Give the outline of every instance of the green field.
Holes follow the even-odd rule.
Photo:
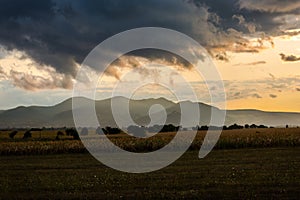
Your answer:
[[[14,140],[8,137],[8,131],[0,132],[0,199],[59,199],[63,198],[78,199],[192,199],[297,199],[300,195],[300,129],[293,129],[248,129],[223,131],[220,140],[212,152],[202,160],[198,158],[199,149],[205,135],[205,131],[200,131],[190,149],[178,160],[169,166],[161,170],[144,174],[130,174],[117,171],[105,166],[93,158],[85,149],[80,140],[74,140],[70,137],[64,136],[59,140],[55,140],[56,131],[34,132],[31,139],[23,140],[20,132]],[[135,139],[124,134],[109,136],[110,140],[125,149],[133,151],[151,151],[159,148],[169,142],[175,133],[164,133],[148,139]]]

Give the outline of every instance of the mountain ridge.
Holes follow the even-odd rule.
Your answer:
[[[129,99],[125,97],[115,97],[96,101],[95,102],[97,116],[103,126],[116,126],[111,110],[111,103],[113,99],[116,103],[117,109],[122,109],[122,106],[126,106],[126,102],[129,102],[130,113],[133,119],[137,124],[147,126],[151,120],[148,113],[151,106],[158,104],[164,107],[167,113],[167,118],[166,123],[179,124],[180,120],[180,103],[185,104],[188,108],[197,105],[199,106],[201,117],[198,125],[209,125],[211,110],[215,109],[216,113],[223,111],[218,108],[199,102],[184,101],[176,103],[162,97],[158,98],[143,99],[139,100]],[[94,100],[83,97],[74,97],[74,99],[70,98],[52,106],[18,106],[18,107],[6,110],[1,110],[0,115],[0,128],[14,127],[18,128],[31,127],[55,127],[74,126],[72,110],[72,100],[85,102]],[[291,112],[265,111],[253,109],[240,109],[236,110],[226,110],[227,115],[226,116],[225,125],[236,124],[263,124],[269,126],[283,126],[287,124],[292,125],[300,125],[300,113],[296,112]],[[161,113],[156,113],[154,116],[159,117]]]

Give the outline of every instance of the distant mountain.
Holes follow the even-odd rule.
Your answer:
[[[72,111],[72,98],[56,105],[47,107],[43,106],[31,106],[27,107],[21,106],[10,110],[0,111],[0,128],[16,127],[20,128],[27,127],[69,127],[74,126]],[[132,119],[140,125],[148,125],[151,121],[149,114],[149,110],[152,106],[157,104],[163,106],[167,115],[166,124],[171,123],[177,125],[180,121],[181,117],[180,104],[169,101],[163,98],[156,99],[134,100],[130,100],[123,97],[114,97],[113,100],[116,110],[122,110],[126,104],[127,101],[129,101],[129,108]],[[226,118],[225,125],[228,125],[236,123],[241,125],[248,124],[263,124],[269,126],[282,126],[287,124],[292,125],[300,125],[300,113],[280,112],[267,112],[256,110],[228,110]],[[102,127],[103,126],[116,126],[111,109],[111,99],[95,101],[96,113]],[[212,109],[217,112],[222,112],[219,109],[202,103],[195,103],[188,101],[180,102],[188,109],[193,109],[195,105],[199,106],[200,114],[201,117],[198,125],[206,125],[209,123]],[[155,120],[153,123],[162,119],[164,111],[159,110],[155,110],[152,115]],[[80,97],[78,97],[74,100],[85,103],[93,100]],[[76,108],[80,110],[85,108]],[[121,111],[120,114],[122,116]]]

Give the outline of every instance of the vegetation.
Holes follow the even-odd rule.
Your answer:
[[[188,151],[177,161],[164,169],[146,174],[133,174],[120,172],[109,168],[101,164],[89,154],[46,155],[40,156],[0,156],[0,189],[0,199],[298,199],[300,195],[300,159],[299,154],[300,148],[295,148],[240,149],[236,150],[214,150],[204,159],[197,158],[198,151]]]
[[[139,137],[145,137],[146,135],[146,129],[143,127],[135,126],[131,125],[133,126],[129,126],[127,129],[128,132],[132,134],[134,135],[132,136]]]
[[[80,139],[79,135],[76,129],[74,128],[67,128],[65,131],[67,136],[71,136],[74,138],[72,139],[79,140]]]
[[[82,152],[86,151],[80,139],[76,129],[69,128],[64,130],[56,130],[31,131],[30,134],[33,136],[24,140],[20,137],[22,131],[12,139],[8,135],[9,131],[0,132],[0,155],[30,155],[35,154],[39,155],[46,154],[73,153]],[[295,147],[300,146],[300,128],[292,128],[252,129],[246,129],[224,130],[223,131],[219,140],[214,149],[228,149],[251,148],[280,147]],[[123,149],[134,152],[150,152],[161,148],[170,142],[175,135],[174,132],[159,133],[148,138],[135,138],[124,133],[114,134],[107,134],[108,138],[114,143]],[[207,131],[198,131],[198,133],[189,150],[199,150]],[[88,130],[88,137],[97,137],[97,130]],[[106,145],[98,143],[104,150]],[[112,132],[118,132],[116,129]],[[25,131],[24,135],[29,131]]]
[[[56,138],[54,139],[56,140],[60,140],[61,137],[65,135],[64,134],[62,131],[58,131],[57,134]]]
[[[25,132],[23,138],[23,139],[27,139],[32,137],[32,135],[30,131],[31,130],[29,130]]]
[[[89,199],[114,199],[118,198],[133,199],[195,199],[199,198],[204,199],[297,199],[300,194],[300,159],[299,155],[300,147],[300,128],[253,128],[249,126],[242,129],[224,130],[214,150],[205,159],[198,159],[198,153],[207,131],[199,130],[197,135],[189,150],[178,161],[163,169],[155,172],[144,174],[135,174],[123,173],[109,168],[101,164],[89,155],[80,140],[76,129],[71,128],[53,129],[42,129],[18,130],[14,137],[10,137],[12,130],[4,130],[0,131],[0,185],[1,190],[0,199],[22,198],[35,199],[49,198],[54,199],[72,199],[76,198]],[[136,138],[121,132],[116,129],[100,127],[96,130],[85,128],[88,132],[85,137],[97,137],[101,139],[105,133],[109,139],[121,148],[134,152],[147,152],[156,150],[169,143],[176,134],[172,132],[161,132],[148,138]],[[24,140],[23,135],[32,135]],[[105,144],[99,144],[105,148]]]
[[[80,135],[83,136],[89,135],[88,134],[89,131],[88,128],[85,127],[83,128],[82,129]]]
[[[18,132],[18,131],[15,130],[9,133],[9,137],[12,139],[14,139],[14,138]]]

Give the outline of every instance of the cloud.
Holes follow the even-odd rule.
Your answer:
[[[256,61],[258,62],[247,63],[247,65],[259,65],[266,64],[266,61]]]
[[[268,48],[263,41],[272,42],[267,32],[279,24],[272,21],[275,16],[262,15],[240,10],[236,0],[223,1],[219,0],[213,2],[206,0],[185,1],[179,0],[125,1],[120,0],[110,1],[87,1],[83,0],[75,1],[67,0],[63,1],[53,0],[47,0],[40,2],[30,0],[25,3],[18,1],[5,0],[1,2],[1,8],[6,8],[0,15],[0,44],[9,50],[17,49],[24,52],[38,63],[51,66],[61,73],[65,73],[74,77],[77,70],[76,65],[81,63],[87,54],[98,44],[107,38],[122,31],[138,27],[155,26],[173,29],[187,34],[206,47],[212,56],[220,60],[227,61],[226,52],[231,51],[237,53],[251,52],[256,53],[264,49]],[[246,36],[258,31],[265,34],[255,35],[261,39],[255,42],[249,40]],[[155,53],[148,52],[143,55],[139,55],[148,58],[153,58]],[[173,59],[164,53],[160,56],[166,60]],[[249,7],[243,5],[245,9]]]
[[[120,81],[121,74],[120,69],[125,68],[129,69],[133,69],[137,72],[143,77],[148,76],[152,76],[153,70],[145,67],[144,66],[153,64],[165,66],[170,66],[178,70],[188,70],[192,69],[192,65],[197,63],[190,63],[186,60],[179,56],[169,52],[161,50],[147,49],[143,50],[136,50],[122,56],[115,60],[105,72],[106,74],[114,77]],[[195,61],[196,62],[199,60]]]
[[[72,95],[72,90],[60,89],[53,90],[49,89],[45,89],[38,92],[29,92],[21,88],[16,87],[12,85],[11,84],[10,82],[6,81],[0,81],[0,110],[5,109],[14,108],[21,105],[25,106],[36,105],[46,105],[44,106],[54,105],[61,102],[66,99],[71,97]]]
[[[216,59],[222,61],[229,62],[229,59],[226,53],[227,52],[222,52],[215,55],[215,57]]]
[[[277,98],[277,95],[273,94],[269,94],[269,97],[273,98]]]
[[[256,62],[244,63],[240,63],[233,65],[236,66],[250,66],[261,65],[266,64],[266,61],[254,61]]]
[[[236,97],[241,95],[241,93],[240,92],[236,92],[234,95],[235,97],[236,95]]]
[[[80,0],[76,1],[66,0],[62,1],[56,0],[46,0],[42,2],[31,0],[25,2],[14,0],[5,0],[0,3],[1,8],[5,8],[0,14],[0,46],[11,52],[16,49],[42,66],[50,66],[59,74],[69,75],[74,79],[79,65],[91,50],[102,41],[113,35],[126,30],[139,27],[161,27],[173,29],[188,35],[204,46],[215,59],[227,62],[230,60],[227,52],[240,53],[257,53],[274,45],[272,37],[277,35],[284,34],[281,27],[295,26],[293,22],[281,19],[287,16],[300,14],[299,9],[299,1],[291,0],[287,2],[276,0],[225,0],[191,0],[187,1],[177,0],[149,0],[141,1],[137,0],[125,1],[121,0],[107,1],[90,1]],[[185,68],[191,66],[185,60],[167,53],[145,50],[146,51],[132,52],[127,55],[145,59],[149,61],[158,61],[176,65]],[[117,78],[121,74],[117,68],[107,72]],[[129,64],[136,65],[131,60]],[[265,64],[261,62],[256,64]]]
[[[291,37],[300,35],[300,30],[290,30],[288,31],[283,31],[283,36],[290,38]]]
[[[263,98],[258,94],[257,93],[250,95],[254,98],[258,98],[257,99]]]
[[[276,77],[271,73],[267,74],[274,80]]]
[[[60,88],[65,89],[72,89],[73,83],[73,79],[71,75],[57,72],[56,69],[50,66],[41,65],[33,60],[26,58],[23,52],[21,52],[14,50],[14,52],[7,53],[7,57],[2,59],[2,64],[0,67],[0,81],[9,81],[16,87],[32,91],[48,89],[56,89]]]
[[[7,75],[12,81],[13,85],[23,89],[34,91],[40,89],[55,89],[59,88],[68,89],[72,89],[73,84],[71,76],[62,74],[59,76],[55,73],[49,73],[50,77],[48,78],[43,77],[38,75],[34,75],[27,73],[11,70],[9,75]]]
[[[238,3],[240,7],[240,8],[249,10],[265,12],[277,13],[281,13],[294,11],[300,9],[300,2],[297,0],[290,0],[286,1],[278,0],[239,0]]]
[[[239,21],[239,25],[244,26],[249,32],[250,33],[255,33],[256,31],[256,25],[253,23],[246,22],[245,17],[244,19],[243,15],[233,15],[232,17],[233,19],[237,19]]]
[[[287,55],[282,53],[279,55],[281,56],[281,60],[285,61],[286,62],[293,62],[300,61],[300,56],[291,55]]]
[[[18,1],[9,1],[9,8],[4,0],[1,3],[1,7],[7,7],[6,11],[0,14],[0,25],[1,29],[0,38],[0,43],[9,50],[17,49],[24,52],[38,63],[54,67],[58,72],[70,74],[74,77],[77,70],[76,65],[81,63],[87,54],[98,44],[107,38],[122,31],[138,27],[153,26],[163,27],[178,30],[191,36],[204,45],[215,42],[215,36],[214,31],[217,29],[211,20],[218,18],[214,13],[210,13],[206,7],[196,7],[194,4],[179,0],[153,1],[122,1],[118,0],[114,1],[99,1],[88,2],[83,0],[77,1],[54,1],[47,0],[43,3],[30,1],[25,4]],[[159,54],[152,53],[148,51],[141,56],[151,59]],[[165,60],[174,59],[166,53],[162,53],[160,58]]]
[[[263,79],[259,79],[240,81],[224,81],[224,85],[226,92],[226,97],[228,101],[235,99],[239,99],[256,98],[261,99],[259,98],[264,98],[263,94],[268,94],[277,95],[279,91],[280,92],[284,91],[285,92],[295,92],[295,88],[297,88],[300,86],[298,84],[300,76],[294,76],[290,77],[281,77],[275,78],[274,76],[274,80],[272,77]],[[204,88],[204,85],[200,86]]]

